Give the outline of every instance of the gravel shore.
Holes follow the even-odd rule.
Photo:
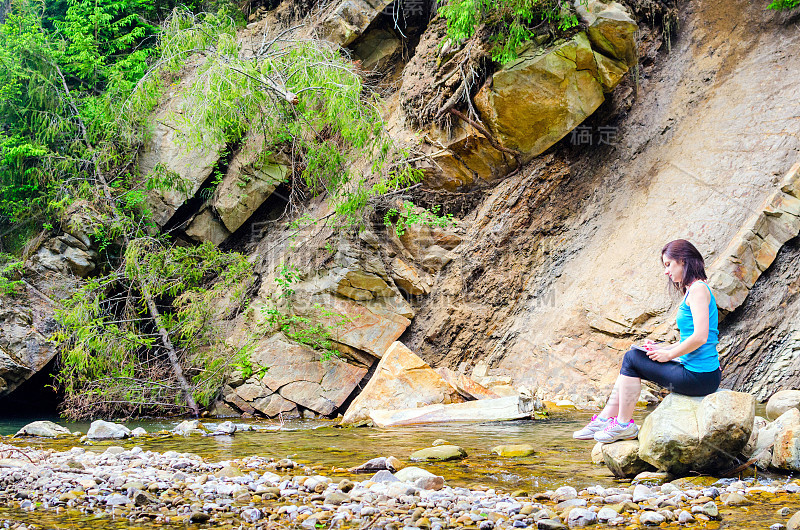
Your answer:
[[[526,528],[550,529],[584,527],[599,523],[612,526],[659,525],[663,523],[700,524],[721,519],[719,507],[755,504],[762,496],[793,495],[800,492],[797,482],[766,485],[727,480],[708,487],[678,487],[671,483],[648,486],[643,484],[608,488],[593,486],[580,491],[568,486],[540,493],[522,492],[507,493],[490,489],[450,487],[439,477],[417,467],[406,467],[396,472],[380,471],[363,480],[318,475],[316,470],[287,459],[277,460],[255,456],[233,461],[209,462],[191,453],[145,451],[138,447],[74,448],[61,452],[0,444],[0,504],[29,511],[54,510],[71,515],[127,517],[131,522],[179,523],[270,528],[361,528],[412,529],[477,528],[481,529]],[[0,520],[3,527],[20,527],[19,523]],[[793,513],[787,508],[776,517],[787,518]]]

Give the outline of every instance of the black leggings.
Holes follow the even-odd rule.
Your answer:
[[[720,369],[710,372],[694,372],[689,370],[677,361],[659,362],[650,359],[645,352],[631,348],[625,353],[620,371],[621,375],[649,380],[673,392],[689,396],[703,396],[713,393],[718,389],[721,378],[721,373]]]

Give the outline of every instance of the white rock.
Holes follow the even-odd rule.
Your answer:
[[[409,466],[395,473],[394,477],[401,481],[413,484],[420,489],[431,490],[441,490],[444,485],[444,478],[436,475],[419,467]]]
[[[86,436],[90,440],[96,440],[119,439],[127,438],[131,436],[131,431],[126,426],[119,424],[102,420],[97,420],[92,422]]]
[[[552,500],[556,502],[560,502],[577,498],[577,491],[574,487],[568,486],[562,486],[557,489],[552,496]]]
[[[211,433],[214,435],[230,435],[234,434],[237,430],[237,426],[233,422],[229,421],[225,421],[215,426],[214,431]]]
[[[584,527],[592,525],[596,523],[598,518],[596,513],[585,508],[577,507],[570,510],[568,517],[568,525],[570,528],[579,527]]]
[[[49,421],[34,421],[24,426],[14,435],[15,437],[26,436],[34,436],[52,438],[63,435],[67,435],[71,434],[69,429]]]
[[[640,515],[639,520],[641,524],[652,526],[657,526],[664,522],[665,522],[665,517],[659,513],[650,511],[646,511]]]
[[[193,434],[203,434],[207,432],[206,427],[198,420],[185,420],[176,426],[172,431],[172,433],[178,435],[187,436]]]

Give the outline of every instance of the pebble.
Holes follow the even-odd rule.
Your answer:
[[[634,488],[633,492],[632,501],[635,503],[639,503],[648,499],[654,496],[650,488],[642,484],[637,484]]]
[[[605,522],[614,519],[618,516],[618,513],[614,510],[608,507],[602,507],[597,513],[597,517],[600,522]]]
[[[571,509],[568,516],[568,525],[570,528],[579,527],[586,527],[595,524],[597,521],[597,514],[590,510],[579,507]]]
[[[683,510],[679,513],[678,518],[678,522],[681,524],[685,524],[690,523],[695,521],[695,519],[691,513],[685,510]]]
[[[567,527],[562,522],[555,519],[542,519],[536,523],[536,528],[539,530],[566,530]]]
[[[651,512],[647,511],[642,514],[639,519],[641,524],[653,526],[657,526],[666,521],[665,516],[659,513],[655,512]]]

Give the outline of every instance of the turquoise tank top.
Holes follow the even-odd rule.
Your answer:
[[[714,296],[708,285],[702,282],[709,290],[711,297],[708,308],[709,314],[709,330],[707,342],[695,350],[677,358],[688,370],[695,372],[711,372],[716,370],[720,367],[717,349],[718,339],[718,311]],[[678,309],[676,321],[680,335],[681,343],[693,333],[694,327],[691,310],[686,301],[688,291]]]

